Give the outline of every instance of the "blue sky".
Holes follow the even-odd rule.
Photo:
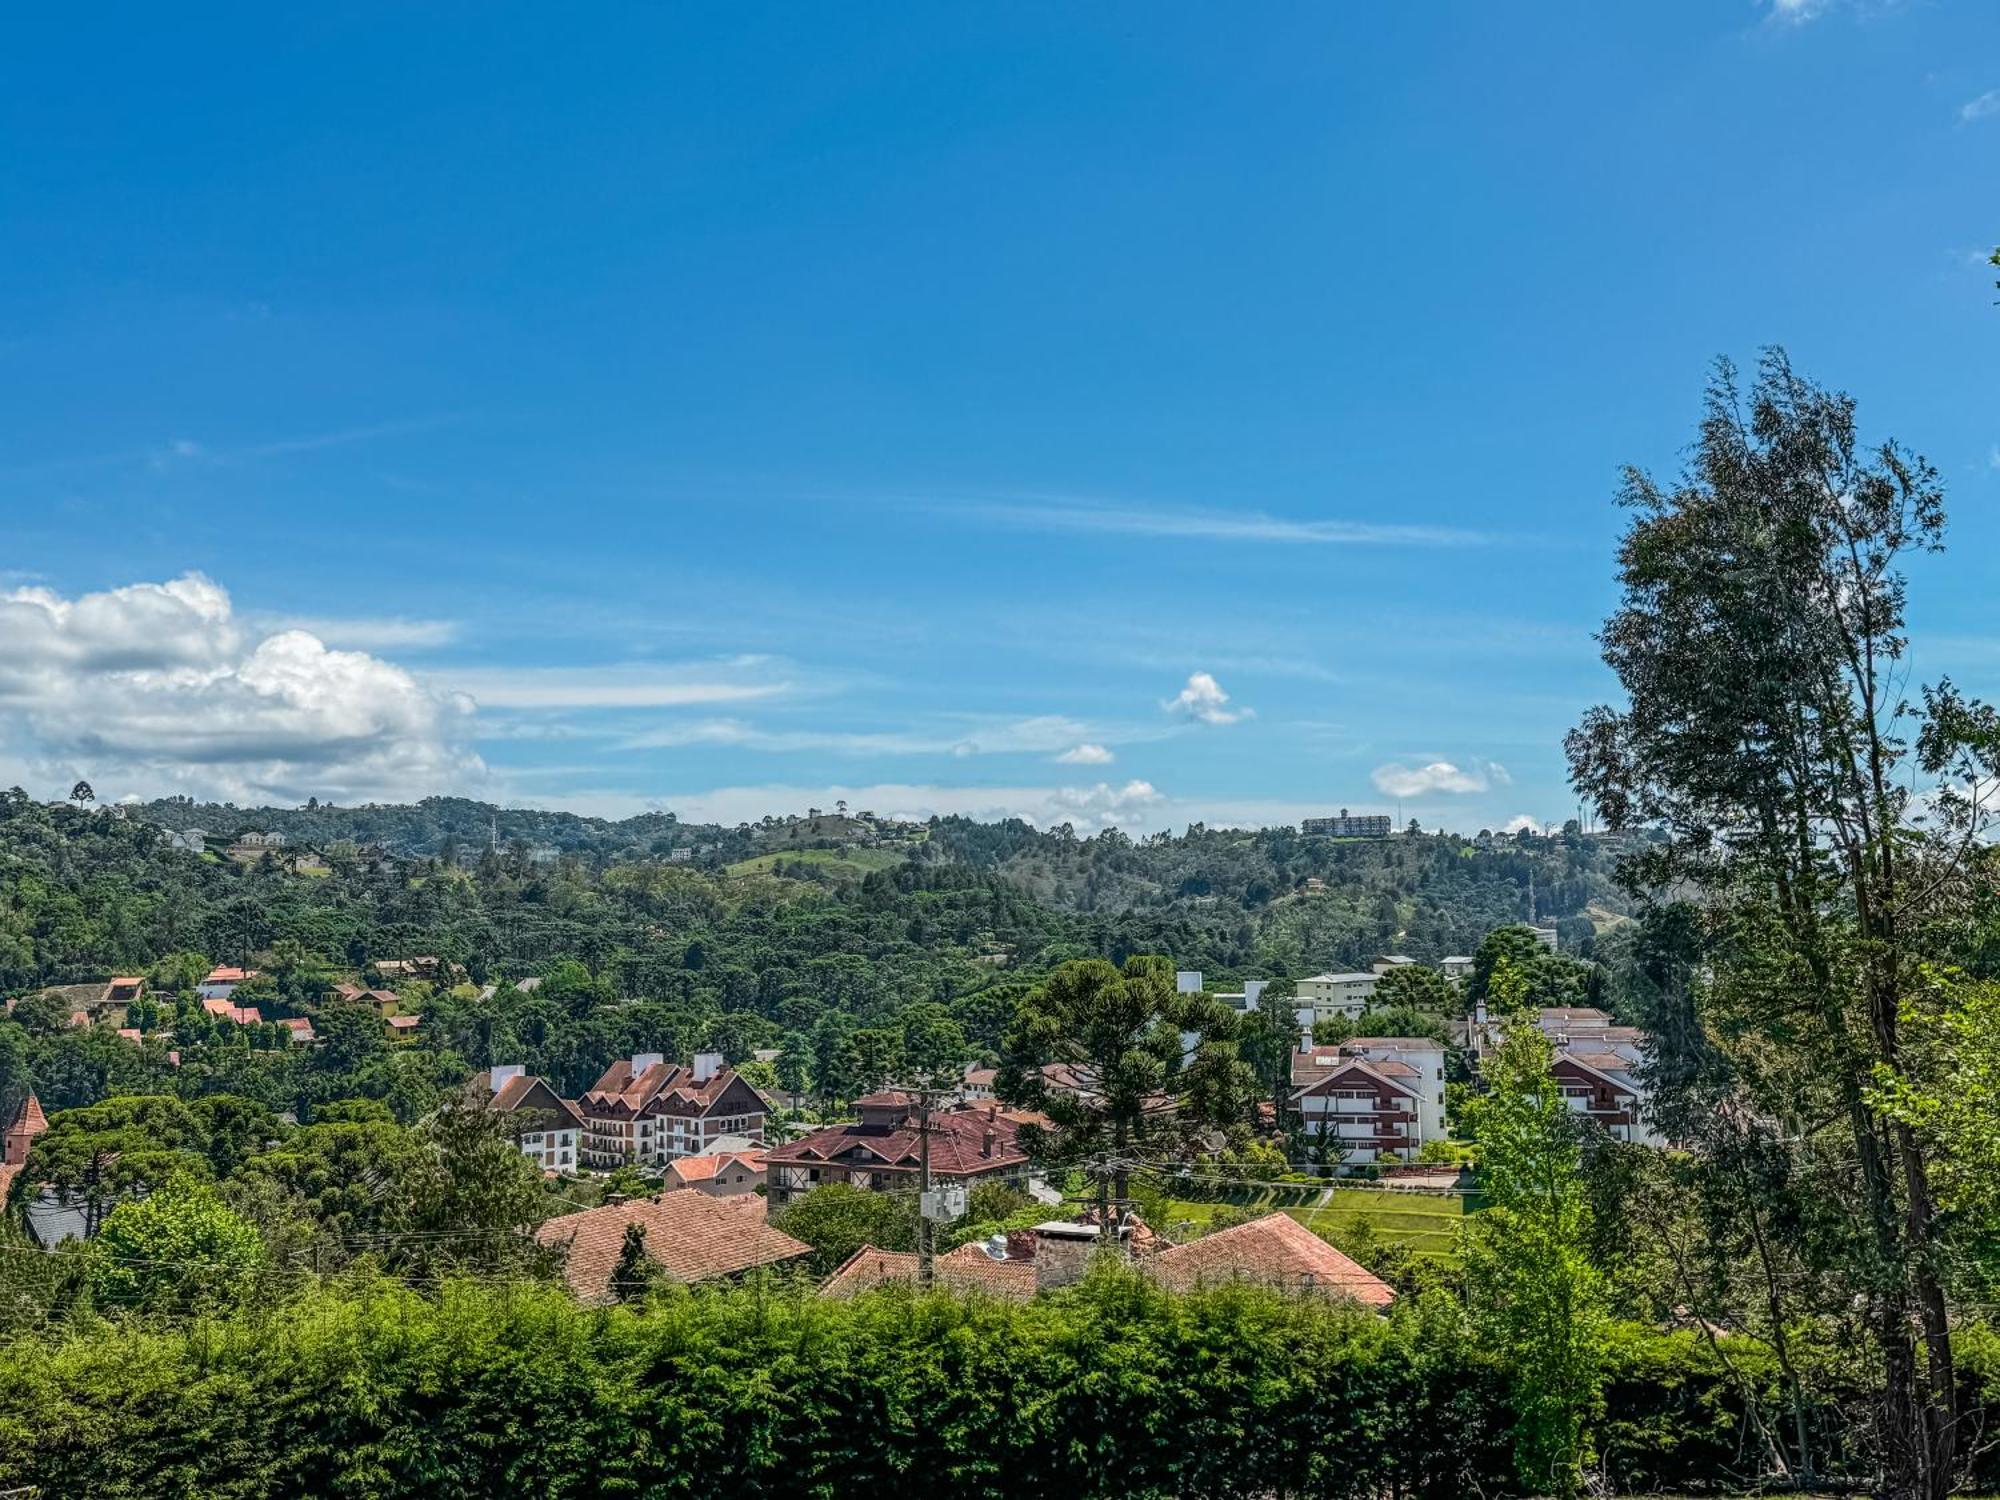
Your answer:
[[[459,792],[615,814],[659,806],[731,820],[845,798],[881,812],[1017,813],[1084,826],[1284,821],[1345,804],[1466,830],[1569,815],[1559,738],[1609,686],[1589,637],[1610,604],[1618,466],[1672,468],[1692,431],[1708,361],[1782,341],[1804,371],[1858,395],[1866,427],[1927,452],[1950,486],[1953,551],[1919,570],[1917,671],[1992,690],[2000,649],[1987,606],[2000,476],[2000,309],[1983,256],[2000,236],[2000,8],[1977,2],[1651,5],[794,7],[46,8],[14,17],[0,79],[0,772],[46,795],[87,774],[104,796],[179,791],[257,801]]]

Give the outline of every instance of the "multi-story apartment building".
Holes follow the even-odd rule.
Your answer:
[[[1371,1004],[1380,976],[1372,971],[1351,971],[1323,973],[1299,980],[1295,988],[1296,1005],[1302,1011],[1310,1007],[1313,1022],[1339,1016],[1352,1020],[1363,1014]]]
[[[574,1172],[579,1166],[582,1120],[575,1106],[560,1097],[544,1079],[526,1074],[523,1065],[499,1065],[474,1076],[467,1085],[468,1094],[479,1104],[507,1117],[508,1131],[523,1154],[547,1172]]]
[[[1607,1012],[1589,1007],[1543,1009],[1536,1022],[1555,1045],[1556,1055],[1552,1068],[1570,1109],[1591,1119],[1616,1140],[1652,1145],[1665,1144],[1665,1138],[1653,1127],[1647,1114],[1648,1090],[1638,1071],[1646,1055],[1646,1036],[1639,1028],[1617,1025]]]
[[[582,1120],[582,1160],[588,1166],[609,1168],[624,1164],[655,1164],[708,1151],[720,1136],[737,1135],[760,1144],[770,1106],[761,1094],[723,1061],[722,1053],[696,1053],[690,1065],[666,1062],[660,1053],[644,1053],[614,1063],[575,1104]]]
[[[1426,1141],[1444,1138],[1444,1046],[1428,1037],[1362,1037],[1333,1048],[1313,1048],[1307,1034],[1292,1059],[1293,1102],[1310,1134],[1323,1134],[1344,1148],[1343,1161],[1365,1164],[1384,1160],[1413,1161]]]

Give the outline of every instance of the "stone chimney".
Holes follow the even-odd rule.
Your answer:
[[[1036,1226],[1033,1262],[1036,1274],[1036,1291],[1043,1292],[1073,1284],[1082,1279],[1099,1239],[1099,1225],[1070,1221],[1052,1221]]]

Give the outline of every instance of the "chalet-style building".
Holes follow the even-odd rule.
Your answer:
[[[611,1204],[550,1219],[535,1229],[536,1242],[563,1255],[565,1280],[580,1299],[594,1303],[612,1299],[618,1290],[610,1284],[624,1246],[627,1225],[637,1225],[643,1232],[643,1254],[673,1279],[688,1283],[737,1276],[757,1268],[786,1263],[811,1254],[811,1247],[765,1223],[762,1201],[753,1195],[719,1200],[697,1192],[675,1191],[656,1197]]]
[[[1425,1141],[1444,1138],[1444,1046],[1430,1038],[1366,1037],[1332,1048],[1314,1048],[1307,1041],[1292,1057],[1292,1101],[1310,1134],[1322,1134],[1342,1148],[1341,1161],[1364,1165],[1384,1161],[1414,1162]]]
[[[1548,1008],[1537,1013],[1537,1023],[1557,1048],[1552,1068],[1570,1109],[1594,1122],[1615,1140],[1650,1145],[1664,1145],[1665,1140],[1647,1118],[1648,1091],[1638,1071],[1646,1055],[1647,1036],[1638,1028],[1618,1025],[1608,1013],[1594,1007]]]
[[[887,1091],[856,1101],[858,1123],[823,1128],[772,1150],[767,1155],[767,1194],[773,1207],[783,1205],[825,1183],[838,1182],[873,1191],[910,1190],[918,1185],[922,1146],[916,1099],[899,1091]],[[987,1182],[1023,1183],[1028,1171],[1028,1157],[1018,1142],[1019,1125],[993,1103],[933,1111],[928,1124],[930,1166],[933,1186],[973,1186]]]
[[[526,1074],[522,1064],[496,1066],[473,1076],[466,1086],[468,1096],[484,1107],[506,1117],[508,1132],[524,1155],[548,1172],[575,1172],[580,1160],[582,1121],[574,1105],[560,1097],[542,1078]]]
[[[719,1137],[738,1134],[760,1144],[770,1106],[763,1096],[716,1053],[697,1053],[689,1066],[666,1062],[660,1053],[645,1053],[614,1063],[575,1104],[582,1122],[582,1158],[586,1166],[609,1168],[624,1164],[656,1164],[708,1151]]]

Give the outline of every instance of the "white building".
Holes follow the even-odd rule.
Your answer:
[[[1296,1000],[1299,1008],[1312,1008],[1314,1021],[1327,1019],[1337,1015],[1351,1020],[1359,1017],[1370,1007],[1380,976],[1368,971],[1322,973],[1299,981],[1296,987]]]
[[[473,1077],[467,1091],[487,1108],[507,1116],[509,1131],[521,1152],[542,1169],[551,1172],[576,1172],[579,1162],[582,1122],[575,1106],[564,1100],[543,1079],[526,1074],[523,1065],[499,1065]]]
[[[1458,983],[1463,983],[1471,978],[1475,963],[1472,956],[1456,955],[1443,958],[1440,963],[1440,970],[1446,979]]]
[[[1428,1038],[1388,1037],[1360,1038],[1335,1048],[1315,1048],[1306,1034],[1292,1060],[1293,1106],[1298,1110],[1308,1132],[1338,1144],[1344,1165],[1415,1161],[1426,1141],[1444,1138],[1444,1047]]]
[[[1239,1012],[1247,1012],[1256,1008],[1263,992],[1272,981],[1265,979],[1245,980],[1241,990],[1216,993],[1213,998]],[[1204,977],[1201,971],[1177,971],[1176,978],[1177,992],[1183,994],[1199,994],[1204,992]]]

